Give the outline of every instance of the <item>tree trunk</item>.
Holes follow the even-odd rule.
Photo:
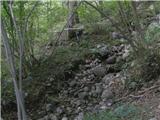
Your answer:
[[[73,28],[74,25],[78,23],[79,23],[79,19],[77,11],[75,11],[75,9],[77,6],[77,1],[69,1],[68,5],[69,11],[68,18],[69,22],[68,25],[68,39],[73,38],[75,35],[75,31],[74,31],[70,28]]]

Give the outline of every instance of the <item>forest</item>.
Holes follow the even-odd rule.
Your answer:
[[[3,120],[160,120],[160,1],[134,1],[122,0],[118,1],[94,0],[90,1],[84,0],[32,0],[2,0],[1,3],[1,82],[1,112],[0,119]]]

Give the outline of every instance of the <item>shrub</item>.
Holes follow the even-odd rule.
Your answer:
[[[140,114],[141,112],[139,108],[132,105],[123,104],[125,105],[121,105],[114,109],[113,112],[111,109],[110,111],[108,110],[93,114],[87,114],[84,116],[84,120],[140,120],[139,117],[140,119]]]
[[[140,87],[146,82],[148,82],[152,80],[156,80],[159,77],[160,73],[160,49],[158,45],[154,40],[154,42],[150,42],[150,44],[143,42],[143,45],[144,43],[146,47],[139,46],[136,52],[134,51],[132,55],[132,57],[134,60],[132,65],[129,71],[130,71],[130,74],[129,81],[126,82],[128,87],[132,86],[133,89],[132,83],[134,83],[134,88],[136,88]],[[129,82],[129,86],[128,85]]]

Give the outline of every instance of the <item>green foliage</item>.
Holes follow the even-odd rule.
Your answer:
[[[144,55],[143,53],[143,57],[141,56],[140,55],[137,59],[138,61],[138,65],[137,67],[139,68],[137,68],[139,71],[139,77],[144,81],[149,81],[157,78],[160,74],[160,51],[156,49],[152,48],[153,49],[148,49],[142,52],[146,54]]]
[[[149,45],[145,48],[141,46],[140,48],[140,45],[137,52],[133,52],[133,55],[132,53],[134,59],[133,64],[130,70],[130,76],[129,81],[125,82],[128,84],[125,86],[133,88],[135,88],[133,89],[141,87],[144,83],[149,82],[147,81],[155,80],[159,77],[160,73],[160,48],[156,46],[158,45],[152,44],[156,42],[151,41]],[[143,42],[143,44],[146,44],[146,42]]]
[[[121,105],[118,107],[114,109],[116,110],[110,111],[109,110],[93,114],[86,114],[84,118],[84,120],[141,120],[140,117],[140,113],[141,113],[140,109],[132,105],[127,105],[123,104],[125,105]]]
[[[84,120],[117,120],[119,119],[115,116],[114,115],[113,113],[108,111],[103,111],[105,112],[101,112],[96,114],[86,114],[84,118]]]
[[[83,24],[88,23],[93,23],[99,21],[100,17],[101,18],[99,13],[93,8],[90,8],[92,7],[85,5],[87,4],[81,4],[81,5],[78,9],[78,13],[80,20]]]
[[[73,61],[78,58],[79,59],[83,59],[85,56],[86,55],[89,53],[89,49],[91,46],[92,45],[88,43],[90,42],[84,41],[82,41],[79,46],[77,43],[76,43],[71,46],[65,47],[60,47],[56,48],[56,51],[54,55],[53,56],[55,64],[63,64]]]
[[[117,14],[118,10],[118,8],[117,1],[105,1],[107,2],[102,2],[104,3],[103,8],[104,6],[104,11],[106,14],[107,15],[111,15],[115,16]]]
[[[145,39],[146,42],[149,43],[158,42],[160,37],[160,24],[159,24],[155,22],[156,23],[151,23],[148,28],[146,32]]]
[[[107,35],[105,36],[109,35],[109,33],[112,29],[111,25],[109,21],[104,20],[99,22],[93,23],[88,24],[86,29],[88,29],[86,31],[92,34],[105,35]]]
[[[132,105],[128,105],[124,104],[126,105],[122,105],[116,108],[113,113],[114,113],[114,115],[120,118],[125,118],[125,117],[130,119],[137,118],[136,114],[137,116],[140,111],[139,110],[139,109]]]
[[[156,14],[159,14],[160,12],[160,8],[159,10],[160,6],[160,2],[159,1],[155,1],[154,4],[154,9]]]

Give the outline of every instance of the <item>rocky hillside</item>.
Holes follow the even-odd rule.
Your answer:
[[[129,46],[123,45],[123,44],[115,46],[110,47],[104,44],[98,44],[95,48],[91,49],[91,54],[89,58],[85,59],[82,63],[78,64],[78,68],[77,72],[74,73],[73,77],[69,78],[65,83],[65,84],[56,97],[56,99],[54,102],[54,98],[52,94],[52,90],[49,94],[46,90],[45,98],[46,96],[46,102],[42,107],[42,111],[38,110],[37,111],[38,115],[40,116],[44,115],[45,116],[38,119],[41,120],[49,120],[47,119],[56,120],[82,120],[84,116],[85,113],[88,112],[94,113],[111,108],[118,98],[124,96],[125,80],[127,78],[125,78],[123,70],[122,71],[123,64],[126,60],[129,54]],[[48,77],[48,79],[45,84],[48,90],[54,87],[52,84],[55,80],[56,79],[52,77]]]

